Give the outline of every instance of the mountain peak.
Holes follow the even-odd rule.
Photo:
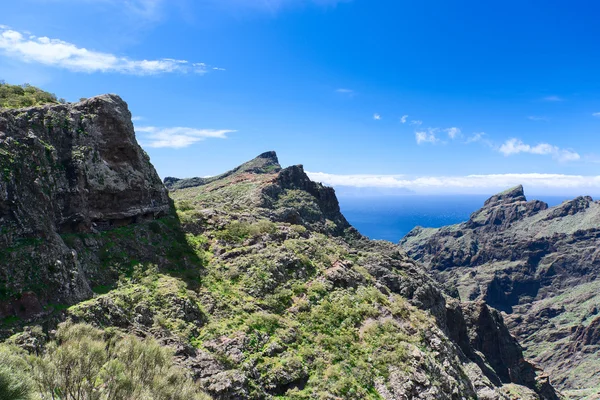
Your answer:
[[[523,186],[519,185],[497,194],[489,198],[481,209],[472,214],[468,223],[468,227],[473,228],[480,226],[485,226],[493,230],[504,229],[514,222],[523,218],[530,216],[548,208],[547,204],[539,200],[535,200],[528,202],[525,196]]]
[[[203,178],[199,177],[185,179],[181,179],[172,177],[165,177],[164,182],[165,186],[171,191],[179,189],[201,186],[223,178],[242,173],[265,174],[276,173],[282,170],[275,151],[267,151],[231,170],[222,174],[216,176]]]
[[[275,151],[268,151],[259,155],[253,159],[245,163],[229,172],[240,172],[263,173],[268,173],[277,172],[282,169],[279,163],[277,155]]]
[[[523,201],[527,201],[526,197],[524,193],[524,189],[522,185],[520,185],[510,188],[491,197],[484,203],[484,206],[492,206],[502,204],[508,204]]]

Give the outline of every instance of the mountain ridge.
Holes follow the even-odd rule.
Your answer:
[[[600,304],[595,288],[599,285],[596,251],[600,229],[600,203],[587,196],[580,196],[553,207],[537,200],[527,201],[521,186],[489,198],[480,210],[474,212],[469,220],[463,223],[440,228],[415,228],[400,243],[410,256],[421,262],[442,282],[446,282],[450,290],[464,299],[474,300],[482,299],[503,312],[509,328],[525,346],[527,355],[542,366],[554,377],[554,382],[572,398],[584,398],[588,392],[592,393],[599,386],[597,359],[599,343],[593,309]],[[586,369],[586,374],[572,372]]]

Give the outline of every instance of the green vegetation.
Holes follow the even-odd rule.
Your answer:
[[[117,287],[107,293],[73,306],[67,311],[68,315],[73,317],[77,320],[92,322],[96,325],[109,327],[114,324],[121,326],[129,325],[137,319],[137,324],[143,325],[147,328],[159,328],[185,340],[195,337],[206,319],[201,303],[197,295],[192,291],[188,290],[183,280],[159,273],[156,267],[139,265],[135,268],[131,278],[122,278]]]
[[[202,400],[209,399],[185,373],[182,369],[174,365],[172,351],[152,339],[140,339],[131,335],[121,334],[113,330],[102,331],[89,325],[67,322],[59,326],[55,340],[49,343],[41,355],[27,354],[13,347],[6,345],[0,346],[0,399],[13,400],[21,399],[86,400]]]
[[[241,221],[236,221],[232,222],[224,229],[216,233],[216,238],[230,242],[241,242],[246,239],[252,237],[258,237],[267,234],[274,234],[277,230],[275,224],[267,220],[262,220],[252,223]]]
[[[32,399],[33,387],[33,382],[30,376],[26,372],[29,367],[24,357],[24,353],[18,349],[5,346],[0,346],[0,400],[28,400]]]
[[[58,99],[54,94],[46,92],[29,84],[17,85],[10,85],[0,81],[0,107],[9,108],[19,108],[47,104],[57,104],[65,101],[62,99]]]

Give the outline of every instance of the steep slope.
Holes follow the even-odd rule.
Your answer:
[[[12,110],[0,110],[0,259],[0,322],[0,334],[5,335],[13,330],[14,326],[94,296],[92,288],[107,286],[116,282],[120,274],[127,274],[138,260],[156,261],[172,247],[172,238],[165,238],[154,232],[166,223],[165,231],[177,232],[178,226],[174,216],[155,223],[154,218],[169,215],[171,208],[167,192],[147,156],[137,143],[127,106],[118,96],[104,95],[75,104],[53,105]],[[147,229],[150,223],[158,226],[154,231]],[[125,236],[116,242],[116,235]],[[83,243],[84,234],[90,234]]]
[[[553,378],[553,382],[573,399],[596,395],[600,387],[600,338],[598,334],[600,301],[599,257],[600,239],[600,204],[589,197],[580,197],[551,208],[541,201],[527,201],[521,185],[492,197],[464,223],[437,229],[414,228],[400,243],[410,256],[421,262],[435,274],[439,281],[447,283],[447,288],[466,300],[482,300],[502,311],[511,331],[526,348],[526,355],[542,366]]]
[[[311,181],[299,165],[281,169],[274,153],[269,152],[217,178],[179,180],[167,178],[183,228],[208,260],[199,293],[207,313],[207,324],[201,327],[195,342],[199,350],[187,356],[186,362],[195,369],[206,390],[218,398],[263,398],[278,395],[288,398],[380,398],[391,399],[414,398],[557,398],[546,377],[524,360],[519,346],[506,329],[499,314],[482,303],[462,304],[445,298],[421,267],[405,256],[398,246],[367,240],[351,227],[341,213],[333,190]]]

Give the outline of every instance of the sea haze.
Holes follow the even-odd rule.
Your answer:
[[[397,242],[416,226],[429,227],[441,227],[447,225],[459,223],[468,220],[471,214],[482,207],[489,195],[411,195],[389,196],[342,196],[339,199],[341,209],[348,221],[364,235],[372,239],[385,240]],[[529,196],[528,200],[537,199],[547,202],[551,207],[573,197],[547,196]]]

